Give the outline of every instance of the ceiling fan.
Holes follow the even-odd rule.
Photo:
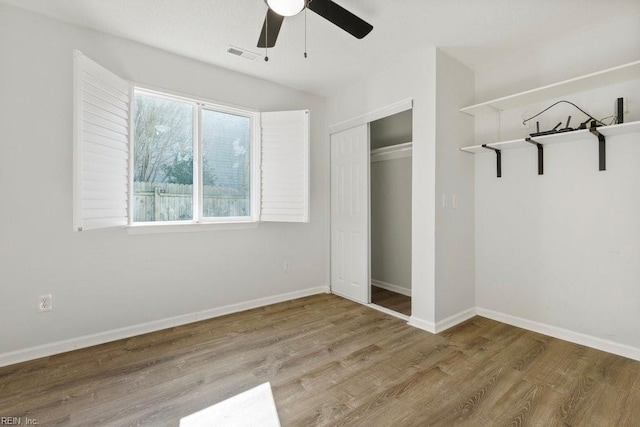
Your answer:
[[[257,46],[260,48],[269,48],[274,47],[282,24],[285,17],[289,16],[293,16],[301,12],[306,8],[312,11],[331,22],[355,37],[361,39],[371,32],[373,26],[334,2],[330,0],[264,0],[269,8],[267,12]]]

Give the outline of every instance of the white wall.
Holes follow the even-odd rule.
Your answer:
[[[0,218],[0,354],[194,312],[261,298],[329,285],[328,242],[328,148],[324,99],[188,59],[128,41],[59,22],[0,4],[0,143],[3,154],[0,167],[2,194]],[[307,224],[262,224],[256,229],[177,234],[129,235],[124,229],[81,232],[72,232],[72,51],[74,47],[128,80],[258,110],[311,109],[311,222]],[[45,314],[36,314],[36,297],[45,293],[53,293],[55,311]],[[291,261],[291,273],[283,273],[283,261]]]
[[[414,55],[399,59],[385,69],[347,88],[341,88],[340,92],[329,100],[329,124],[339,123],[371,112],[406,98],[413,98],[412,215],[412,324],[432,331],[438,328],[437,322],[473,309],[475,304],[474,285],[473,159],[459,151],[459,147],[467,145],[473,140],[473,120],[457,111],[463,106],[471,102],[473,95],[473,71],[434,48],[429,47]],[[442,194],[457,195],[461,203],[459,209],[442,211]]]
[[[537,176],[537,155],[536,148],[504,151],[502,159],[503,177],[498,180],[495,175],[495,154],[475,155],[476,215],[476,294],[478,307],[515,322],[633,357],[640,358],[640,285],[640,228],[638,220],[640,197],[637,187],[640,179],[638,134],[607,138],[607,171],[598,172],[597,139],[589,135],[584,140],[545,146],[544,176]],[[520,53],[476,72],[477,100],[530,89],[538,83],[549,83],[640,59],[640,17],[636,16],[536,50],[525,49]],[[598,117],[613,113],[614,101],[619,95],[629,99],[630,110],[624,121],[640,120],[640,80],[568,96]],[[532,130],[520,129],[522,115],[538,111],[555,100],[504,112],[499,130],[495,116],[476,118],[476,143],[484,143],[501,136],[504,140],[522,136]],[[574,126],[584,117],[569,107],[563,106],[548,112],[540,119],[545,130],[572,113]]]
[[[407,292],[411,292],[411,188],[412,162],[410,157],[372,162],[370,169],[371,207],[371,280],[403,288]]]
[[[535,45],[534,39],[531,46],[524,46],[519,51],[505,58],[475,68],[476,88],[476,102],[481,102],[568,79],[634,61],[640,58],[638,46],[640,42],[640,14],[609,23],[604,16],[602,22],[595,22],[589,31],[577,33],[572,36],[541,47]]]
[[[412,318],[425,327],[433,327],[435,312],[434,284],[435,258],[435,114],[435,48],[427,47],[423,51],[410,56],[395,59],[387,68],[365,77],[355,84],[345,88],[340,88],[328,101],[328,123],[332,125],[361,116],[409,98],[413,98],[413,105],[412,208]]]
[[[474,158],[458,149],[473,143],[474,118],[459,112],[460,108],[471,104],[474,93],[474,74],[469,68],[438,50],[436,68],[436,97],[437,113],[436,136],[437,145],[436,154],[436,258],[435,262],[436,302],[436,323],[475,308],[474,233]],[[455,195],[456,204],[452,203]]]

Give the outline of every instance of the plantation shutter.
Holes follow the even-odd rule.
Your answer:
[[[130,84],[83,55],[80,51],[74,50],[74,230],[79,231],[93,229],[123,226],[128,225],[129,159]]]
[[[261,220],[276,222],[309,222],[309,111],[303,111],[269,112],[261,114],[262,139],[261,144]]]

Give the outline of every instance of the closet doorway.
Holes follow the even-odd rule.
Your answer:
[[[411,249],[412,165],[412,109],[374,121],[370,123],[370,255],[371,274],[370,287],[371,303],[407,316],[411,315]]]
[[[331,135],[331,288],[334,293],[405,318],[411,316],[411,205],[412,183],[412,110],[408,109]]]

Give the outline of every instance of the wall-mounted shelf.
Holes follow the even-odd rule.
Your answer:
[[[595,88],[619,83],[630,80],[640,79],[640,61],[636,61],[627,64],[615,67],[534,89],[511,95],[485,102],[462,108],[460,111],[472,116],[519,107]]]
[[[589,130],[585,129],[570,132],[539,136],[532,139],[544,145],[551,143],[569,142],[592,137]],[[625,123],[608,126],[598,127],[597,130],[606,137],[611,136],[640,132],[640,121]],[[523,138],[514,140],[495,142],[485,144],[489,147],[496,148],[501,150],[523,148],[536,148]],[[490,152],[481,145],[474,145],[460,148],[461,151],[472,153],[485,153]]]
[[[501,174],[501,158],[500,153],[504,150],[522,148],[536,148],[537,144],[544,145],[553,143],[568,142],[594,138],[594,132],[589,129],[584,129],[570,132],[539,136],[531,138],[531,142],[524,138],[490,143],[459,148],[461,151],[475,154],[480,153],[488,153],[493,150],[497,156],[497,160],[498,178]],[[617,135],[621,135],[640,132],[640,121],[631,122],[594,128],[603,138],[598,137],[600,162],[600,170],[605,170],[604,138]],[[538,147],[538,156],[539,174],[542,174],[542,147]]]

